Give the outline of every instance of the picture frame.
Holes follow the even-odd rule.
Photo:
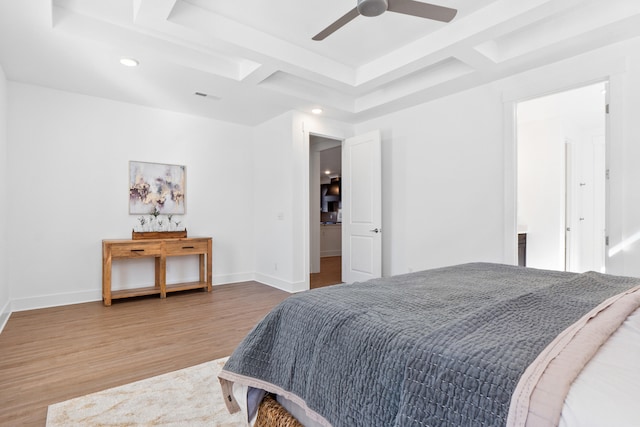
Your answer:
[[[129,214],[135,215],[155,213],[169,215],[182,215],[186,213],[186,166],[182,165],[167,164],[136,161],[129,161]]]

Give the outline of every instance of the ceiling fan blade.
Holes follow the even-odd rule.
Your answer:
[[[458,14],[456,9],[449,8],[442,6],[410,0],[388,0],[388,10],[399,13],[445,22],[449,22]]]
[[[347,13],[336,21],[323,30],[311,39],[319,42],[348,23],[359,15],[357,8],[354,8]]]

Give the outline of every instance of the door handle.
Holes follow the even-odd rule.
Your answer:
[[[382,229],[376,228],[368,231],[371,231],[369,232],[379,233],[383,230],[380,230]]]

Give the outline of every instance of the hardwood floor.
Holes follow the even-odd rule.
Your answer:
[[[45,426],[47,405],[201,363],[229,355],[239,342],[266,313],[290,294],[252,281],[235,284],[216,286],[210,294],[197,291],[172,294],[166,299],[151,297],[115,301],[111,307],[104,307],[101,302],[97,302],[13,313],[0,336],[0,426]]]
[[[310,274],[310,288],[312,289],[342,283],[342,273],[341,262],[342,258],[339,256],[334,257],[324,257],[320,258],[320,273],[316,273]]]

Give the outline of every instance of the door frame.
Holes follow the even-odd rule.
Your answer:
[[[303,121],[302,126],[302,148],[303,194],[303,236],[302,247],[304,260],[303,277],[301,282],[303,289],[310,289],[311,251],[311,216],[310,207],[311,203],[310,178],[311,169],[310,164],[311,159],[310,148],[311,143],[310,139],[312,135],[335,140],[340,141],[342,149],[344,149],[344,141],[348,138],[356,136],[352,132],[348,134],[338,129],[322,127],[318,128],[317,123],[307,123]],[[383,261],[381,254],[380,259],[381,266]],[[343,193],[343,205],[345,202],[345,197]],[[343,242],[343,251],[345,250]],[[380,132],[379,130],[374,132]],[[342,235],[344,236],[344,230]]]
[[[317,267],[320,272],[320,236],[321,232],[320,221],[320,214],[311,212],[312,207],[320,198],[320,181],[319,176],[322,171],[319,170],[320,156],[322,151],[339,147],[342,149],[344,144],[344,140],[323,136],[310,132],[308,136],[309,140],[309,204],[310,208],[309,215],[309,262],[309,269],[311,274],[315,263],[316,252],[318,256]],[[335,145],[329,141],[317,142],[325,147],[311,151],[312,137],[318,137],[326,140],[329,139],[335,141]],[[317,179],[318,188],[314,188],[315,179]],[[314,222],[318,225],[312,230],[311,226]],[[312,160],[317,161],[318,165],[312,165]],[[315,252],[311,247],[316,242]],[[317,173],[318,176],[314,177],[312,175]]]
[[[352,132],[348,133],[338,128],[334,128],[322,126],[315,122],[308,122],[305,120],[302,124],[302,160],[303,196],[302,194],[303,214],[302,222],[303,228],[303,239],[301,248],[303,252],[304,265],[302,283],[304,289],[309,290],[310,286],[311,256],[311,216],[310,205],[311,201],[310,182],[310,163],[311,157],[310,153],[311,135],[335,140],[343,142],[346,138],[351,136]]]
[[[611,74],[600,77],[571,83],[551,85],[545,88],[539,88],[527,89],[523,92],[518,93],[504,94],[503,111],[503,135],[505,143],[504,150],[504,225],[503,258],[505,262],[514,265],[518,265],[517,220],[518,155],[517,148],[518,143],[517,132],[517,105],[521,102],[568,91],[604,82],[607,89],[606,103],[609,104],[612,82],[616,80]],[[610,168],[610,149],[614,135],[611,131],[612,123],[612,116],[609,111],[605,116],[605,168],[608,172]],[[608,242],[611,237],[610,220],[610,183],[608,178],[605,183],[605,228]],[[605,272],[610,272],[610,260],[607,254],[604,261]],[[608,253],[609,244],[605,242],[605,253]]]

